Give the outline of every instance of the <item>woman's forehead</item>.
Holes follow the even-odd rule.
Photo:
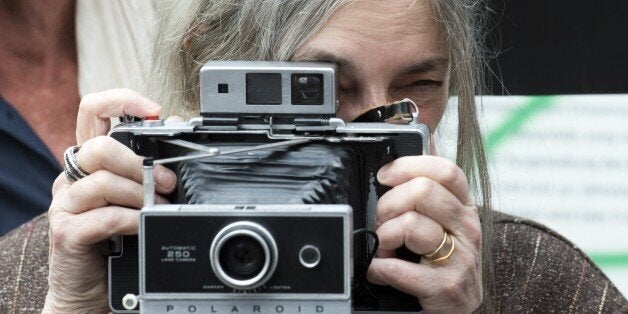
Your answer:
[[[426,0],[362,0],[352,2],[342,7],[332,15],[332,17],[326,22],[325,28],[355,32],[364,35],[377,37],[392,33],[393,34],[403,35],[429,31],[437,24],[430,12]]]
[[[317,60],[316,56],[326,55],[333,56],[339,60],[345,60],[359,68],[368,67],[375,71],[388,70],[402,71],[407,67],[430,60],[447,60],[447,55],[438,24],[433,17],[425,0],[400,0],[378,1],[362,0],[353,2],[343,7],[333,14],[321,30],[297,50],[294,59],[299,60],[326,61],[331,60]]]

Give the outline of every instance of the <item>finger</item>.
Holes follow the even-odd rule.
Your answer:
[[[63,171],[55,180],[52,187],[52,192],[53,196],[59,192],[67,188],[71,185],[71,183]]]
[[[481,261],[478,256],[464,250],[456,250],[449,260],[437,265],[424,260],[418,264],[394,258],[388,258],[384,259],[378,258],[373,259],[367,273],[367,279],[371,282],[381,285],[388,285],[417,297],[425,309],[442,307],[443,304],[456,305],[464,307],[469,302],[476,300],[481,300]]]
[[[432,294],[431,288],[433,288],[435,282],[439,282],[438,271],[428,265],[418,264],[394,258],[374,258],[369,267],[367,273],[367,279],[374,284],[391,286],[398,290],[420,297]]]
[[[181,122],[185,120],[182,117],[178,116],[171,116],[166,119],[166,122],[172,122],[170,121]]]
[[[415,211],[434,220],[438,224],[447,232],[461,239],[462,244],[477,251],[481,246],[482,238],[482,228],[476,206],[469,207],[462,205],[458,199],[449,191],[439,184],[427,178],[419,177],[395,187],[383,195],[378,202],[376,217],[377,224],[382,226],[391,220],[408,212]]]
[[[404,245],[411,251],[420,255],[430,254],[441,245],[445,233],[441,225],[432,219],[415,211],[410,211],[387,221],[376,230],[379,238],[379,248],[383,251],[391,251],[399,248]],[[378,256],[383,257],[387,253],[383,253],[378,251]]]
[[[418,177],[395,187],[383,195],[380,199],[378,203],[376,219],[377,223],[381,225],[392,219],[401,215],[406,212],[415,211],[433,219],[435,221],[449,231],[456,230],[463,232],[460,221],[470,219],[468,216],[477,216],[477,214],[463,206],[457,198],[448,190],[436,182],[424,177]]]
[[[428,262],[422,262],[418,264],[394,258],[374,258],[367,272],[367,279],[372,283],[391,286],[396,289],[416,296],[424,307],[430,307],[444,303],[449,303],[462,305],[476,298],[481,298],[481,272],[474,255],[468,252],[456,250],[446,264],[435,265]]]
[[[64,196],[54,201],[54,206],[62,210],[70,213],[77,214],[96,208],[112,205],[116,205],[134,208],[141,208],[143,204],[143,189],[142,185],[132,180],[114,174],[104,170],[99,170],[86,177],[77,181],[66,190]],[[155,195],[156,203],[163,204],[167,203],[166,199],[159,195]]]
[[[113,235],[128,235],[137,234],[138,224],[138,219],[140,211],[121,207],[111,206],[109,207],[103,207],[84,212],[69,219],[68,221],[71,225],[67,227],[72,232],[68,233],[69,243],[74,243],[82,245],[92,245],[109,238]]]
[[[119,176],[125,177],[139,183],[143,183],[143,168],[142,164],[143,158],[135,154],[132,150],[108,136],[99,136],[88,141],[82,146],[76,154],[77,162],[83,170],[89,173],[93,173],[99,170],[107,170]],[[156,185],[156,192],[163,194],[169,194],[174,190],[177,180],[176,176],[172,170],[158,164],[154,169],[154,181]]]
[[[87,140],[94,137],[107,134],[110,127],[110,118],[126,115],[141,117],[159,115],[162,107],[137,92],[129,89],[113,89],[111,90],[89,94],[83,97],[80,104],[77,119],[77,123],[76,136],[78,145],[82,145]]]
[[[465,205],[472,205],[472,201],[469,194],[467,178],[460,168],[454,163],[441,157],[431,156],[408,156],[399,158],[381,168],[378,172],[377,176],[379,183],[388,186],[396,186],[418,177],[427,177],[440,184],[450,191]]]

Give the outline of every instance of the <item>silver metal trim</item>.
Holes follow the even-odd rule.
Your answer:
[[[158,119],[156,120],[142,120],[142,126],[149,127],[160,127],[165,125],[163,119]]]
[[[205,127],[199,128],[195,125],[177,121],[167,122],[164,127],[143,127],[137,123],[133,124],[121,124],[113,128],[110,134],[121,132],[129,132],[138,135],[169,136],[175,136],[182,133],[213,134],[254,134],[265,135],[270,139],[311,141],[322,140],[330,142],[341,142],[378,141],[386,138],[385,134],[413,133],[418,134],[423,140],[422,156],[430,154],[430,131],[427,125],[420,123],[399,124],[383,123],[354,122],[346,123],[342,120],[337,118],[331,118],[329,121],[330,125],[328,130],[337,132],[338,135],[326,136],[307,134],[306,132],[311,131],[322,130],[321,127],[298,126],[292,134],[273,135],[270,129],[270,125],[247,125],[247,129],[229,130],[224,130],[219,128]],[[208,152],[207,156],[198,155],[190,158],[202,158],[214,155]],[[282,125],[273,125],[272,127],[276,130]],[[368,136],[373,133],[380,135],[376,137]],[[190,121],[199,122],[197,118]],[[175,160],[168,162],[182,161],[180,160]],[[284,145],[292,145],[289,142]],[[418,115],[415,120],[418,120]]]
[[[312,300],[292,300],[279,299],[275,300],[168,300],[141,300],[142,312],[153,313],[176,314],[203,313],[232,314],[230,313],[261,313],[272,314],[283,313],[318,314],[322,313],[341,314],[345,314],[352,313],[350,300],[326,300],[322,301]]]
[[[336,75],[337,71],[337,65],[333,63],[312,62],[252,61],[207,61],[200,70],[200,87],[201,91],[200,108],[201,113],[216,115],[222,114],[245,115],[334,115],[338,108]],[[267,73],[280,74],[282,83],[282,104],[246,104],[246,74]],[[311,105],[292,105],[291,75],[295,73],[321,74],[323,78],[323,104],[319,106]],[[229,84],[229,93],[220,93],[215,88],[219,84]]]

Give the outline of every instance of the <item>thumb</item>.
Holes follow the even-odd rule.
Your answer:
[[[110,118],[128,115],[139,117],[144,117],[152,115],[159,115],[162,107],[137,92],[127,89],[113,89],[105,91],[86,95],[81,101],[77,118],[77,128],[76,130],[77,142],[80,145],[89,139],[97,136],[104,135],[109,131],[110,125]]]

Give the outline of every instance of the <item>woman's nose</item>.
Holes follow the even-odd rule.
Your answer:
[[[360,98],[360,104],[362,104],[362,110],[367,111],[375,107],[387,104],[391,101],[390,96],[387,89],[376,89],[378,90],[366,91]]]
[[[351,121],[367,111],[373,108],[387,104],[393,101],[390,97],[387,89],[372,89],[363,92],[357,95],[353,101],[351,101],[351,106],[345,106],[341,105],[339,115],[342,118],[346,121]]]

